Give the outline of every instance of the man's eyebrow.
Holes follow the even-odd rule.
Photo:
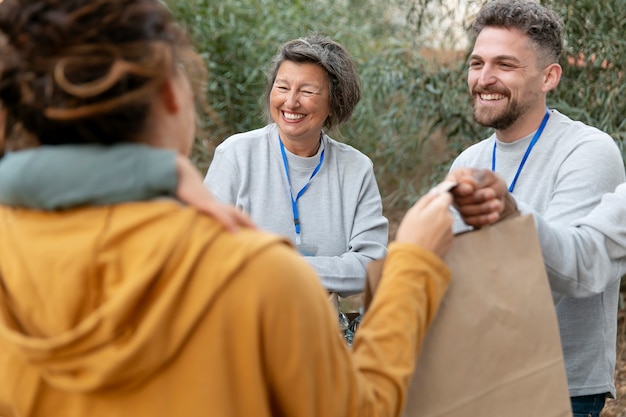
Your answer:
[[[521,60],[515,56],[511,55],[498,55],[491,59],[489,60],[504,61],[508,61],[521,62]],[[483,57],[477,54],[474,54],[470,55],[469,60],[476,59],[481,60],[485,60]]]

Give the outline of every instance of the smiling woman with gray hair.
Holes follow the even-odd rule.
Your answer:
[[[260,228],[288,237],[320,276],[327,291],[345,296],[363,291],[366,264],[385,255],[388,233],[388,221],[382,214],[382,203],[371,160],[355,148],[335,140],[328,135],[349,119],[361,97],[361,85],[355,64],[345,47],[325,36],[314,34],[307,37],[288,41],[280,47],[269,67],[264,111],[270,123],[262,128],[234,135],[218,146],[204,182],[218,199],[236,206],[246,212]]]

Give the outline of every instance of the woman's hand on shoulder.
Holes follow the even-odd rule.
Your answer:
[[[223,225],[228,231],[235,232],[241,227],[256,228],[251,219],[245,214],[233,206],[221,203],[215,199],[208,189],[204,186],[202,177],[199,172],[189,159],[181,155],[177,155],[176,160],[176,165],[178,176],[178,183],[176,193],[177,198],[181,201],[214,218]]]

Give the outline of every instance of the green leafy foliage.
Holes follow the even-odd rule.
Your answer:
[[[615,139],[625,155],[624,143],[626,139],[626,101],[625,97],[626,90],[625,67],[626,39],[623,32],[626,27],[626,16],[622,11],[626,5],[625,0],[580,0],[568,2],[551,0],[547,2],[564,18],[566,43],[565,53],[561,60],[564,71],[561,83],[552,98],[554,106],[586,123],[593,125],[607,132]]]
[[[469,145],[489,135],[490,131],[473,123],[466,82],[467,45],[463,27],[483,0],[342,0],[276,1],[258,0],[179,0],[169,2],[171,8],[189,30],[210,71],[210,81],[206,92],[211,107],[208,115],[202,118],[202,130],[209,139],[197,141],[192,157],[199,168],[206,171],[216,145],[231,134],[260,127],[265,124],[261,111],[261,99],[265,86],[265,68],[281,43],[314,31],[324,33],[348,47],[357,63],[364,87],[364,95],[352,118],[334,137],[359,149],[373,160],[387,215],[401,213],[427,189],[443,178],[453,157]],[[566,52],[561,61],[564,71],[561,83],[549,96],[549,105],[575,118],[604,130],[613,136],[622,149],[626,139],[624,63],[626,15],[622,14],[626,0],[546,0],[564,19],[566,27]]]

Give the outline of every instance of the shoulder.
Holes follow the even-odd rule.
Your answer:
[[[594,144],[604,143],[612,148],[617,146],[613,138],[607,133],[593,126],[588,125],[580,121],[574,120],[556,110],[551,110],[551,117],[554,121],[548,125],[554,135],[557,135],[573,143],[595,142]]]
[[[617,178],[623,177],[624,165],[622,154],[615,140],[608,134],[597,128],[578,121],[573,120],[557,111],[553,110],[554,121],[552,125],[548,125],[550,140],[544,144],[554,157],[556,166],[559,159],[563,161],[563,166],[567,166],[572,170],[585,169],[588,175],[604,176],[609,172],[613,172]]]
[[[326,135],[325,136],[326,145],[328,148],[328,153],[341,164],[345,164],[353,167],[356,166],[360,166],[366,168],[372,168],[373,164],[369,156],[352,146],[338,141]]]
[[[246,151],[254,148],[267,147],[269,143],[269,139],[272,129],[272,125],[253,130],[239,133],[233,135],[224,140],[216,149],[216,153],[224,153],[231,152]]]
[[[257,230],[244,229],[236,233],[221,232],[217,234],[203,254],[202,263],[206,261],[210,269],[227,270],[237,275],[237,279],[229,284],[239,288],[238,293],[255,293],[257,299],[275,303],[279,300],[285,301],[294,297],[298,300],[298,304],[304,304],[316,292],[324,293],[319,277],[315,271],[295,249],[291,242],[283,236],[269,232]],[[197,223],[199,231],[193,233],[201,240],[205,239],[206,231],[212,228],[212,219],[203,218]],[[216,258],[220,260],[218,265],[214,264]],[[208,222],[208,229],[202,230]]]
[[[480,141],[469,146],[464,150],[462,151],[460,155],[467,154],[471,154],[481,152],[486,148],[492,148],[495,138],[495,133],[487,138],[480,140]]]
[[[494,145],[495,135],[494,133],[489,137],[471,145],[461,152],[455,159],[452,165],[454,167],[461,167],[475,164],[477,159],[483,159],[486,157],[491,157],[491,153]]]
[[[198,212],[195,208],[182,205],[174,199],[164,199],[159,201],[123,204],[110,207],[111,212],[106,234],[108,239],[118,241],[114,236],[122,235],[128,241],[133,240],[141,243],[145,253],[154,253],[162,251],[172,254],[176,253],[187,259],[195,259],[203,263],[205,259],[212,259],[211,270],[236,269],[252,257],[259,256],[272,248],[279,247],[291,248],[291,243],[284,237],[267,232],[249,229],[243,229],[236,233],[227,232],[222,225],[209,215]],[[164,261],[175,258],[171,256],[164,256]],[[159,239],[147,238],[158,234]],[[127,233],[129,229],[134,231],[131,235]],[[215,264],[216,258],[220,263]]]
[[[236,233],[228,232],[214,219],[191,208],[173,204],[144,203],[139,207],[125,209],[138,219],[146,219],[146,210],[154,215],[154,225],[159,232],[159,239],[143,239],[136,242],[143,244],[141,253],[150,256],[159,252],[163,268],[172,268],[178,271],[187,271],[187,275],[195,279],[210,280],[210,286],[219,294],[225,291],[237,294],[239,302],[245,294],[246,302],[259,303],[253,317],[270,308],[279,312],[284,311],[283,302],[298,304],[293,308],[306,309],[316,304],[318,309],[327,308],[325,304],[315,300],[324,299],[321,282],[313,269],[295,249],[288,239],[282,236],[261,230],[243,229]],[[151,230],[152,237],[156,230]],[[315,297],[317,291],[321,296]],[[255,308],[251,305],[245,308]]]

